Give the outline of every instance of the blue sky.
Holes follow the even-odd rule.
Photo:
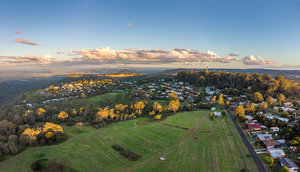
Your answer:
[[[35,0],[18,1],[10,0],[0,0],[0,56],[2,56],[2,65],[8,65],[7,61],[24,60],[24,55],[31,55],[37,58],[47,56],[59,61],[70,60],[75,57],[85,60],[99,60],[103,63],[108,63],[101,57],[92,57],[79,51],[83,49],[92,50],[102,47],[108,47],[112,50],[119,51],[126,48],[135,48],[134,53],[138,50],[146,50],[159,49],[169,51],[176,48],[202,51],[204,53],[208,50],[212,51],[222,58],[232,53],[240,55],[232,57],[242,59],[254,55],[250,60],[258,56],[264,59],[274,61],[274,64],[267,62],[260,65],[247,63],[236,62],[220,63],[221,60],[206,61],[199,57],[200,60],[190,60],[191,63],[207,63],[213,66],[228,67],[251,67],[278,66],[298,68],[300,64],[300,57],[299,53],[300,41],[300,1],[294,0],[253,0],[249,1],[217,0],[180,1],[128,0],[99,1],[83,0],[45,0],[41,1]],[[39,45],[31,45],[15,42],[20,38],[31,41]],[[179,66],[186,61],[180,60],[173,61]],[[76,51],[76,56],[67,56],[72,51]],[[119,60],[109,61],[109,63],[124,63]],[[164,64],[171,65],[170,60],[163,60]],[[59,55],[55,52],[65,52]],[[22,32],[16,35],[15,31]],[[171,54],[167,53],[168,59]],[[153,60],[148,63],[152,64]]]

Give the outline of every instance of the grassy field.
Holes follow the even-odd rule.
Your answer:
[[[258,171],[252,158],[245,157],[249,154],[228,116],[211,120],[207,116],[209,111],[201,110],[203,111],[185,112],[174,115],[163,121],[159,121],[151,123],[142,123],[148,119],[144,118],[139,118],[132,120],[112,124],[104,128],[94,129],[91,127],[83,127],[83,131],[78,134],[74,133],[75,127],[71,127],[65,128],[66,133],[72,137],[62,144],[50,146],[38,147],[33,147],[29,148],[22,153],[0,163],[0,171],[30,171],[30,164],[34,161],[40,159],[37,155],[40,153],[46,154],[43,158],[54,159],[70,167],[83,171],[181,171],[239,171],[247,166],[252,171]],[[126,149],[134,152],[143,157],[137,161],[129,161],[120,155],[110,147],[115,144],[119,144]],[[166,161],[161,161],[157,160],[162,156],[166,156]],[[183,127],[189,129],[185,130]],[[178,126],[182,128],[175,127]]]
[[[94,103],[102,101],[110,101],[118,103],[120,103],[118,102],[122,100],[117,100],[117,95],[122,94],[124,93],[107,93],[102,95],[86,98],[81,99],[89,102]]]

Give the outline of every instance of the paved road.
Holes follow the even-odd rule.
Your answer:
[[[248,149],[254,160],[260,172],[267,172],[266,168],[265,167],[262,162],[258,156],[250,143],[246,137],[242,130],[239,126],[236,120],[236,115],[234,115],[231,111],[226,108],[227,114],[229,114],[234,124],[242,139]]]

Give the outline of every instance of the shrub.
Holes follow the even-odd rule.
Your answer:
[[[113,149],[117,151],[124,151],[124,147],[123,149],[119,144],[116,144],[112,146]]]

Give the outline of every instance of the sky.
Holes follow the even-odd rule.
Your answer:
[[[166,0],[110,0],[105,1],[87,0],[0,0],[0,68],[13,70],[42,68],[46,67],[50,68],[60,66],[65,69],[71,67],[80,68],[84,66],[96,68],[105,66],[152,67],[184,67],[203,68],[207,66],[214,68],[264,68],[287,69],[300,69],[300,1],[296,0],[193,0],[170,1]]]

